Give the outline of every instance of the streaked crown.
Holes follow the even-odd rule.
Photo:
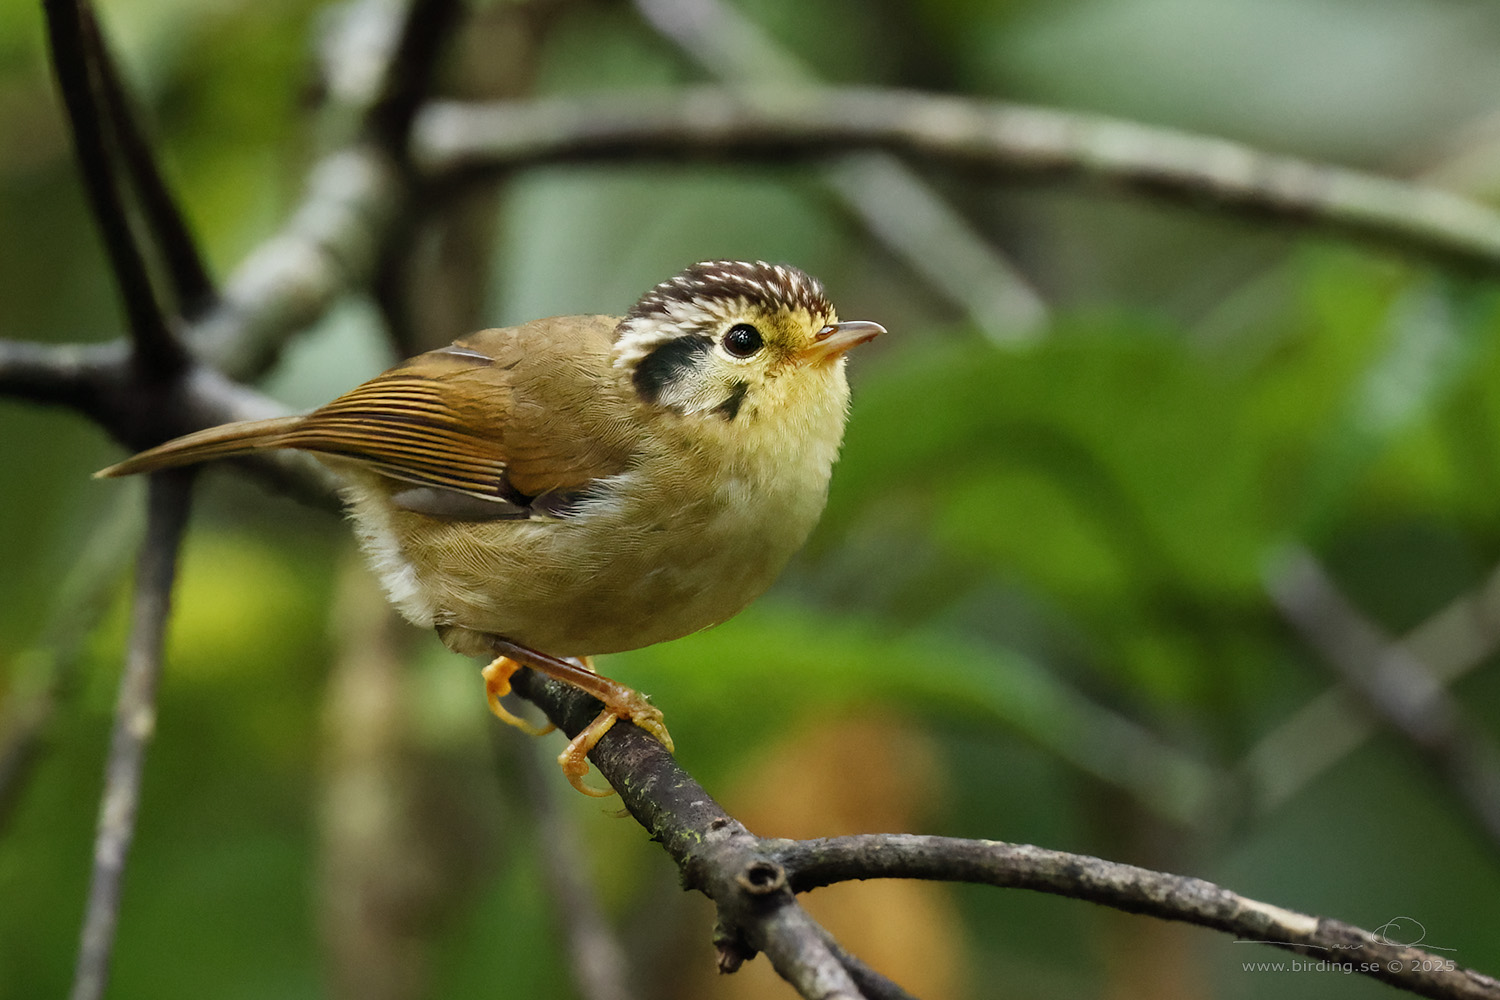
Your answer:
[[[711,330],[735,316],[780,310],[804,314],[806,326],[814,331],[837,318],[820,282],[808,274],[790,265],[725,260],[699,262],[651,289],[632,307],[616,331],[615,366],[630,368],[665,342]]]

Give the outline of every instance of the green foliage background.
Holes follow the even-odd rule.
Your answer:
[[[925,832],[1021,841],[1143,862],[1134,833],[1158,830],[1167,867],[1220,882],[1253,897],[1367,926],[1410,915],[1460,963],[1500,973],[1500,852],[1399,739],[1377,735],[1270,810],[1252,809],[1234,779],[1252,747],[1333,682],[1327,668],[1278,617],[1264,586],[1286,545],[1310,546],[1364,611],[1398,635],[1481,583],[1500,557],[1500,323],[1493,286],[1351,246],[1107,192],[934,179],[1056,304],[1052,324],[1033,344],[997,346],[968,325],[830,201],[811,167],[625,165],[536,169],[509,179],[498,202],[484,316],[493,325],[556,312],[620,312],[644,289],[696,258],[753,257],[792,261],[822,277],[846,316],[880,320],[892,333],[854,360],[855,405],[828,512],[812,545],[775,590],[740,618],[712,632],[610,660],[605,670],[653,693],[670,718],[683,761],[710,789],[734,779],[778,733],[884,705],[909,714],[936,741],[951,789]],[[1434,0],[747,0],[741,8],[833,81],[919,87],[1047,103],[1216,133],[1282,151],[1402,174],[1430,173],[1481,198],[1496,193],[1500,8]],[[208,478],[186,554],[137,848],[128,880],[112,997],[320,996],[315,815],[336,580],[351,548],[339,522],[217,472]],[[87,478],[120,451],[81,417],[0,402],[0,695],[19,699],[44,676],[61,635],[83,644],[81,667],[50,728],[44,757],[0,833],[0,999],[62,995],[70,976],[123,633],[126,551],[111,555],[138,488]],[[310,46],[322,9],[304,0],[120,0],[102,12],[158,128],[171,176],[214,263],[225,272],[283,218],[326,126],[309,110]],[[435,996],[517,995],[570,997],[524,819],[504,803],[473,672],[426,637],[413,637],[413,707],[426,761],[488,839],[435,926]],[[0,337],[35,340],[105,339],[119,329],[112,287],[81,200],[43,54],[40,11],[22,0],[0,3]],[[1112,979],[1091,907],[997,891],[962,891],[972,996],[1103,996]],[[561,2],[536,54],[534,91],[558,94],[699,80],[626,6]],[[352,300],[299,340],[266,386],[293,406],[326,400],[392,360],[372,306]],[[667,861],[635,829],[570,800],[589,839],[589,864],[613,917],[625,923],[660,899]],[[1209,996],[1375,996],[1386,988],[1351,976],[1248,975],[1239,966],[1249,949],[1202,931],[1193,981]],[[90,635],[49,623],[62,593],[102,579],[114,608]],[[1489,661],[1453,686],[1477,726],[1499,739],[1500,678]]]

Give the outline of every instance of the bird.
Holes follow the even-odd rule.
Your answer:
[[[95,474],[111,478],[279,448],[309,452],[336,473],[361,548],[393,605],[414,625],[432,629],[454,653],[490,660],[483,671],[488,705],[500,719],[532,732],[546,732],[511,714],[500,702],[522,665],[585,690],[604,707],[557,758],[569,782],[585,794],[612,794],[584,782],[589,751],[619,718],[633,721],[674,751],[662,714],[643,694],[593,671],[592,656],[647,647],[723,623],[768,588],[821,517],[850,407],[845,352],[886,332],[873,321],[840,321],[820,282],[792,265],[717,259],[696,263],[646,292],[623,316],[582,315],[547,318],[479,332],[415,356],[310,413],[210,427],[158,445]]]

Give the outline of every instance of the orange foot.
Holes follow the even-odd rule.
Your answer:
[[[675,746],[664,724],[662,712],[637,691],[595,673],[588,659],[571,661],[538,652],[495,636],[494,645],[500,655],[483,671],[490,708],[503,721],[534,734],[545,733],[556,727],[538,728],[515,716],[498,703],[498,699],[510,691],[510,677],[524,665],[591,694],[604,703],[604,710],[570,742],[557,759],[568,781],[580,792],[597,798],[615,794],[613,789],[596,789],[584,783],[583,778],[589,771],[587,756],[618,719],[626,719],[652,735],[671,753]]]
[[[543,726],[538,726],[512,713],[499,700],[511,691],[510,679],[523,665],[505,656],[499,656],[482,670],[488,705],[493,714],[502,721],[519,729],[530,736],[540,736],[552,732],[557,727],[550,722]]]
[[[557,759],[567,779],[579,791],[590,796],[605,797],[615,793],[613,789],[597,789],[587,785],[582,780],[589,770],[587,756],[618,719],[627,719],[652,735],[671,753],[674,749],[674,744],[664,724],[662,711],[649,703],[645,696],[631,689],[620,686],[621,697],[606,702],[606,706],[599,715],[574,737]]]

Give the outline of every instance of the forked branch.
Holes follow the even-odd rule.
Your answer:
[[[1500,1000],[1500,980],[1450,964],[1449,960],[1340,921],[1303,914],[1248,898],[1203,880],[1027,845],[907,835],[874,835],[807,841],[760,839],[724,811],[657,741],[632,725],[615,725],[589,758],[620,795],[627,810],[660,843],[679,867],[685,888],[701,891],[718,905],[721,964],[733,965],[762,950],[781,974],[809,999],[833,995],[896,996],[895,989],[835,946],[795,902],[795,893],[851,879],[908,878],[969,882],[1044,892],[1222,931],[1243,940],[1350,964],[1355,970],[1421,996],[1451,1000]],[[598,713],[597,700],[524,670],[511,681],[517,693],[535,703],[564,731],[573,735]],[[879,984],[851,994],[839,993],[862,975],[876,976]]]

